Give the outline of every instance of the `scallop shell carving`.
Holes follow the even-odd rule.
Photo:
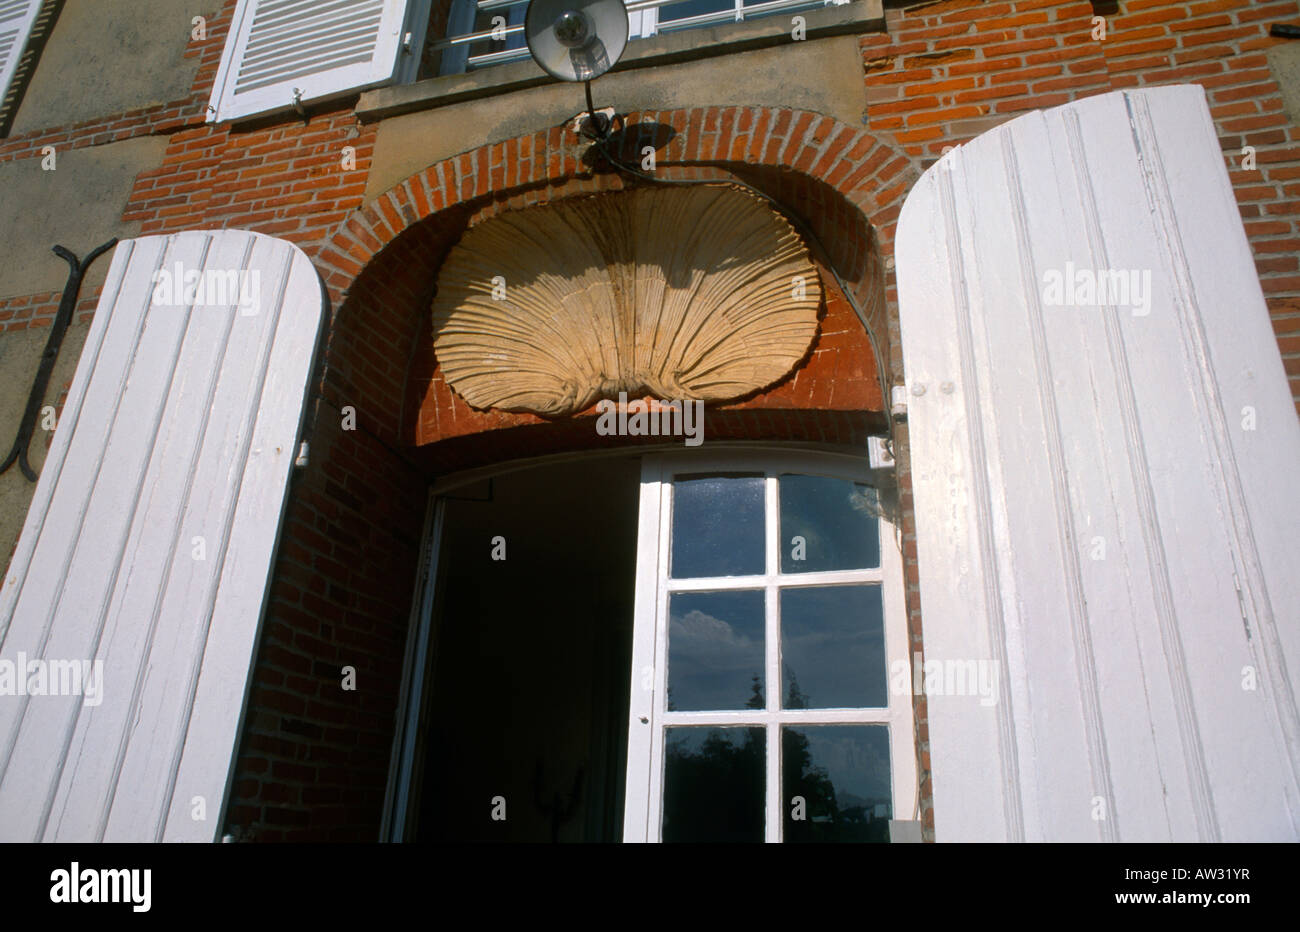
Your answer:
[[[434,348],[444,378],[472,406],[559,416],[582,411],[601,398],[649,396],[717,402],[732,400],[779,381],[802,359],[816,335],[821,283],[804,244],[789,222],[756,196],[729,184],[647,188],[568,200],[502,214],[469,229],[444,261],[433,306]]]

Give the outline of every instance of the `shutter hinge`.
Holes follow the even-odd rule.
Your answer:
[[[893,385],[890,393],[891,411],[891,416],[896,420],[905,420],[907,417],[907,393],[905,385]]]
[[[875,469],[885,469],[892,468],[895,463],[891,446],[887,438],[873,435],[867,438],[868,459],[870,468]]]
[[[408,31],[404,35],[402,42],[402,50],[404,54],[412,54],[412,46],[413,36],[412,32]]]

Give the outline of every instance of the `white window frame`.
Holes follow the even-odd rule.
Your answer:
[[[652,454],[644,456],[638,534],[638,551],[624,830],[625,842],[660,841],[666,728],[671,725],[762,726],[767,732],[765,841],[780,842],[785,804],[781,798],[781,726],[803,724],[859,724],[888,726],[892,788],[892,820],[914,818],[918,792],[912,690],[899,694],[892,689],[892,672],[900,659],[906,664],[910,685],[912,668],[897,527],[881,515],[879,568],[785,574],[780,571],[778,476],[783,474],[820,475],[878,486],[893,480],[886,470],[872,470],[866,458],[828,453],[746,450],[729,454]],[[822,709],[780,710],[779,592],[785,588],[879,582],[884,618],[888,707],[881,709]],[[668,601],[673,592],[760,589],[766,591],[765,630],[766,709],[719,712],[670,712],[666,709]],[[761,472],[765,477],[765,573],[751,576],[670,579],[668,574],[671,533],[671,486],[674,475],[712,472]]]

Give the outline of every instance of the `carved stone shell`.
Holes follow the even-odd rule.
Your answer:
[[[645,397],[721,402],[735,399],[779,381],[801,360],[816,335],[820,282],[804,244],[789,222],[758,197],[730,184],[673,187],[646,187],[507,212],[470,228],[444,261],[433,306],[434,347],[444,378],[472,406],[559,416],[582,411],[600,398]]]

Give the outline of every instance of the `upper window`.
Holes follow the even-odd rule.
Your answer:
[[[736,459],[739,471],[696,458],[648,458],[644,467],[624,833],[628,841],[889,841],[889,819],[910,817],[916,797],[911,694],[890,690],[890,670],[908,659],[898,548],[864,469],[821,458],[791,455],[771,460]]]
[[[442,36],[429,42],[429,49],[440,56],[435,70],[425,70],[425,74],[454,74],[529,57],[522,29],[528,0],[450,0],[450,9],[443,22],[436,9],[429,30],[429,36]],[[667,31],[716,25],[773,14],[847,3],[848,0],[678,0],[625,0],[629,18],[629,40],[645,39]]]
[[[239,0],[209,103],[209,119],[215,122],[286,110],[378,86],[464,72],[528,58],[523,25],[529,0],[292,0]],[[843,0],[627,0],[630,40],[644,39],[666,32],[847,3]],[[37,0],[0,0],[0,65],[3,69],[4,11],[39,7]]]

